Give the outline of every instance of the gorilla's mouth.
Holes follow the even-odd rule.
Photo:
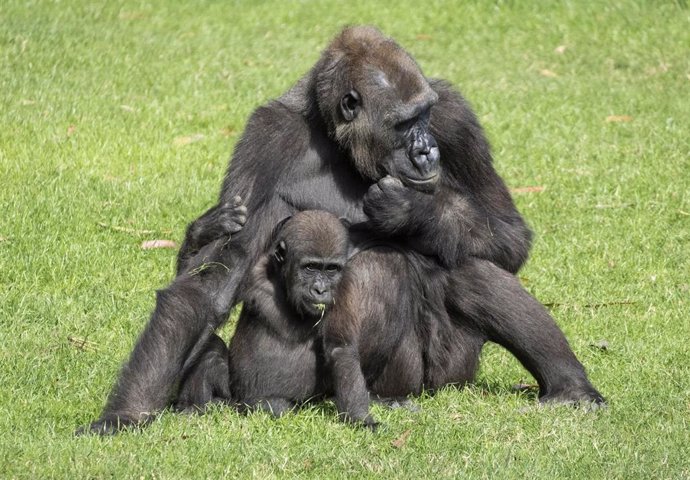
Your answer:
[[[322,317],[329,308],[331,304],[327,302],[322,303],[318,303],[308,302],[303,305],[303,311],[306,315],[311,316]]]
[[[315,310],[316,316],[319,316],[318,320],[314,323],[314,327],[316,327],[323,320],[325,313],[327,305],[324,303],[313,303],[312,306]]]
[[[416,179],[408,177],[405,179],[408,183],[414,186],[426,186],[435,184],[438,180],[439,174],[435,173],[427,178]]]

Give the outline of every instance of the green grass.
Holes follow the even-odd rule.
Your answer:
[[[328,478],[690,478],[690,277],[690,12],[685,1],[569,2],[409,2],[189,2],[32,2],[4,0],[0,12],[0,478],[281,477]],[[154,292],[172,279],[175,250],[140,250],[142,240],[182,238],[185,224],[214,203],[229,154],[253,108],[286,90],[314,61],[343,23],[374,23],[395,38],[416,57],[427,75],[449,78],[471,100],[494,146],[496,166],[511,187],[541,186],[542,192],[516,194],[517,203],[537,234],[531,260],[521,274],[528,289],[550,308],[594,382],[611,403],[609,409],[592,414],[569,408],[538,408],[534,396],[512,393],[512,384],[532,381],[516,360],[497,347],[486,348],[477,385],[420,399],[421,413],[374,408],[386,427],[376,435],[337,423],[333,405],[325,404],[276,421],[261,414],[243,417],[222,408],[200,418],[165,414],[145,431],[108,438],[73,438],[72,431],[98,415],[119,368],[154,305]],[[606,122],[610,115],[629,115],[628,122]],[[71,338],[92,341],[82,349]],[[591,346],[604,340],[608,350]]]

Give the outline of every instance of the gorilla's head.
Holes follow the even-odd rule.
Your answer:
[[[274,247],[274,260],[280,269],[288,301],[302,317],[320,317],[333,304],[335,292],[341,278],[348,254],[349,240],[346,222],[327,211],[300,211],[279,224]]]
[[[431,108],[437,102],[438,97],[411,56],[397,44],[373,27],[350,27],[342,31],[325,51],[314,69],[318,106],[334,140],[349,153],[358,171],[375,182],[387,174],[396,177],[412,188],[432,190],[438,178],[440,153],[436,142],[429,130]]]

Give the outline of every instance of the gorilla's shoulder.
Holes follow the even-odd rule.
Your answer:
[[[244,133],[244,137],[250,137],[255,139],[253,146],[261,145],[265,143],[270,143],[278,140],[281,144],[286,142],[291,143],[297,140],[304,140],[308,138],[309,121],[304,113],[289,106],[278,100],[272,100],[254,110],[247,123],[247,126]],[[280,132],[279,136],[276,132]]]

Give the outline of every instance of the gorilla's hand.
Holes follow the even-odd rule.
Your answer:
[[[204,246],[220,238],[239,232],[243,227],[247,219],[247,209],[240,196],[235,196],[231,201],[223,203],[211,209],[205,214],[190,225],[187,234],[187,248],[192,251],[197,251]]]
[[[178,255],[177,274],[199,267],[203,262],[193,260],[201,249],[222,238],[228,240],[230,236],[239,232],[244,226],[247,220],[247,209],[240,196],[236,196],[231,200],[213,207],[188,226],[184,242]]]
[[[377,231],[390,234],[401,233],[409,226],[417,192],[404,186],[400,180],[391,176],[385,176],[375,184],[371,185],[364,197],[364,211]]]
[[[239,232],[243,227],[247,218],[247,208],[242,204],[242,200],[240,196],[234,196],[232,203],[225,203],[220,206],[213,220],[220,228],[221,232],[228,234],[233,234]]]
[[[78,428],[75,432],[75,436],[97,435],[104,436],[114,435],[124,430],[142,427],[151,422],[153,418],[152,416],[147,416],[140,420],[131,419],[123,416],[119,417],[116,415],[107,415],[88,425]]]

